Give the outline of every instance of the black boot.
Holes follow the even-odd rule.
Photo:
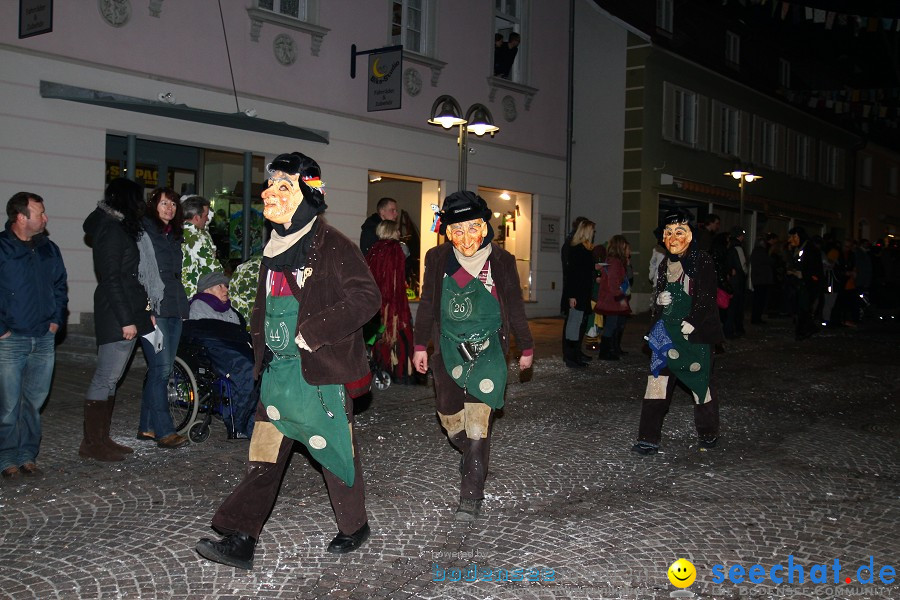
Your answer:
[[[617,330],[613,337],[613,341],[614,349],[619,356],[628,354],[628,352],[624,351],[621,346],[621,341],[623,336],[624,330]]]
[[[580,351],[578,347],[578,341],[566,340],[564,348],[564,361],[567,367],[572,368],[584,368],[588,365],[585,361],[579,360],[578,354],[580,354]]]
[[[601,337],[601,343],[598,355],[599,360],[619,360],[619,355],[614,346],[613,337]]]
[[[252,570],[256,540],[247,534],[237,532],[224,536],[221,540],[217,541],[207,538],[201,538],[196,547],[196,551],[205,558],[211,561],[247,570]]]

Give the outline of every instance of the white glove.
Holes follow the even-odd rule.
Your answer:
[[[657,304],[661,306],[666,306],[672,303],[672,294],[668,291],[663,291],[658,294],[657,299]]]
[[[686,321],[682,321],[681,326],[681,332],[685,337],[692,333],[695,329],[693,325]]]
[[[307,344],[302,336],[298,333],[295,339],[297,346],[301,349],[306,350],[312,352],[311,348]]]

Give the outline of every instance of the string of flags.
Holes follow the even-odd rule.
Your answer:
[[[889,17],[874,15],[855,14],[846,12],[834,11],[808,6],[802,3],[784,0],[722,0],[723,7],[730,1],[737,1],[743,6],[751,5],[770,6],[772,17],[785,21],[789,19],[796,24],[804,22],[822,25],[827,30],[831,30],[836,27],[851,28],[855,36],[863,32],[891,31],[900,32],[900,17]]]

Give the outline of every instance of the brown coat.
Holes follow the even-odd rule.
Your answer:
[[[345,384],[359,380],[369,372],[369,368],[361,328],[380,309],[380,293],[358,247],[337,230],[321,220],[316,226],[312,244],[305,265],[312,270],[296,297],[299,303],[299,312],[295,335],[299,333],[313,351],[300,350],[304,380],[312,385]],[[260,271],[256,301],[251,315],[251,334],[255,359],[254,376],[259,377],[265,349],[264,329],[265,317],[267,269],[263,266]]]
[[[509,337],[510,329],[515,334],[519,348],[525,350],[533,348],[533,341],[528,325],[514,256],[494,243],[489,258],[492,276],[497,289],[502,321],[500,336],[503,352],[507,353],[509,349]],[[423,289],[415,321],[414,334],[416,346],[426,346],[433,337],[435,326],[440,327],[440,323],[442,282],[448,258],[452,250],[452,244],[445,243],[428,251],[425,258],[425,272]]]

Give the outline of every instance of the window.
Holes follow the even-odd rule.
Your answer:
[[[790,165],[792,174],[805,179],[810,179],[810,174],[811,140],[808,136],[800,134],[795,134],[791,157],[791,163]]]
[[[740,112],[735,108],[719,103],[715,103],[713,118],[713,137],[712,142],[713,150],[720,154],[737,157],[740,152]]]
[[[664,108],[663,137],[671,141],[687,145],[692,147],[705,146],[706,142],[701,143],[701,126],[705,137],[709,135],[706,127],[701,125],[701,99],[696,93],[673,85],[667,82],[664,86]],[[702,114],[707,115],[708,108],[703,108]],[[704,98],[703,107],[707,104]]]
[[[740,36],[730,31],[726,31],[726,59],[729,64],[736,67],[740,64]]]
[[[791,66],[790,62],[783,58],[779,60],[779,83],[784,89],[789,89],[791,85]]]
[[[872,189],[872,179],[873,157],[870,155],[865,154],[861,155],[860,182],[861,187],[868,189]]]
[[[429,53],[429,38],[427,30],[427,0],[392,0],[391,43],[395,45],[403,45],[405,51],[411,51],[423,55]]]
[[[656,5],[656,26],[660,29],[667,32],[673,32],[673,9],[674,0],[657,0]]]
[[[306,0],[257,0],[257,7],[261,9],[266,10],[305,21],[307,20],[307,4]]]
[[[819,181],[827,185],[835,187],[842,187],[843,167],[843,150],[827,143],[822,143],[820,147],[819,168]],[[894,184],[896,188],[896,180]]]
[[[697,99],[694,93],[684,90],[677,89],[675,93],[674,118],[674,140],[692,145],[696,142],[696,127]]]
[[[524,20],[522,0],[494,0],[494,62],[493,75],[516,82],[523,82],[525,78],[524,65],[525,51],[521,44]]]
[[[775,124],[764,120],[760,120],[758,145],[757,149],[758,153],[758,159],[761,164],[771,167],[775,167],[777,159],[777,149],[779,141],[778,131]]]

